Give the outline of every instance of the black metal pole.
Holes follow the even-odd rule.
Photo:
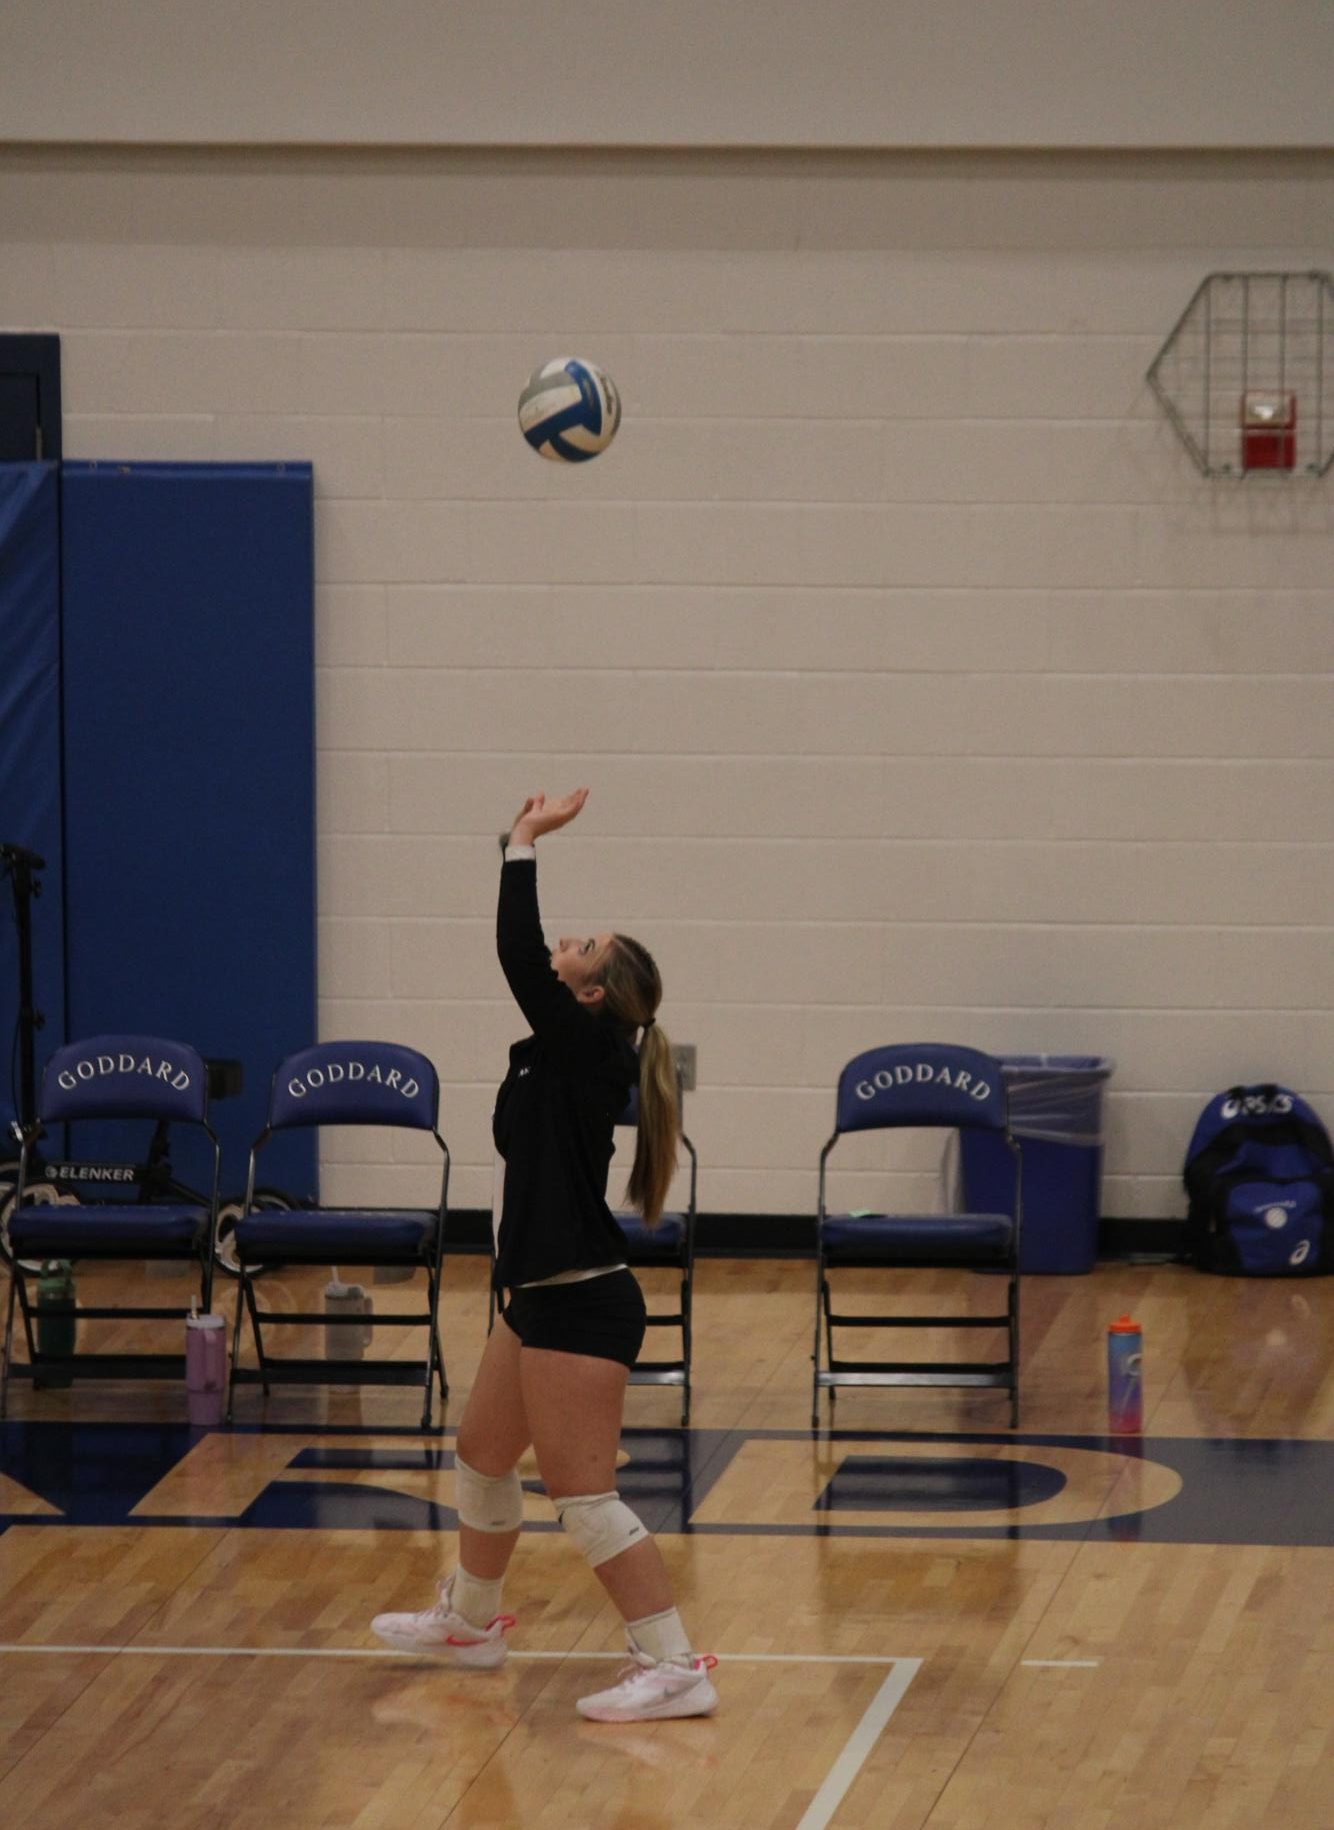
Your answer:
[[[44,860],[24,848],[14,845],[0,846],[0,855],[9,863],[15,907],[19,976],[19,1020],[20,1080],[17,1105],[17,1119],[25,1129],[34,1121],[36,1108],[35,1035],[44,1022],[43,1015],[35,1009],[32,947],[31,900],[41,889],[34,873],[44,867]]]

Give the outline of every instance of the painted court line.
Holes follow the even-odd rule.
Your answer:
[[[0,1643],[0,1655],[11,1654],[41,1655],[48,1654],[120,1656],[261,1657],[323,1659],[395,1659],[449,1666],[449,1661],[431,1659],[429,1655],[386,1648],[305,1648],[301,1647],[125,1645],[22,1643]],[[885,1655],[726,1654],[721,1662],[732,1664],[760,1662],[911,1667],[914,1676],[922,1661]],[[595,1651],[509,1650],[509,1660],[625,1660],[625,1651]]]
[[[1087,1669],[1098,1668],[1102,1661],[1098,1659],[1025,1659],[1020,1661],[1022,1666],[1037,1668],[1076,1668]]]
[[[755,1663],[864,1665],[890,1668],[795,1830],[825,1830],[922,1665],[920,1658],[861,1655],[753,1654],[726,1657],[726,1664]],[[132,1645],[128,1646],[0,1643],[0,1654],[33,1655],[70,1654],[116,1656],[247,1657],[326,1659],[423,1659],[391,1649],[359,1648],[235,1647]],[[624,1660],[624,1652],[510,1651],[509,1658],[522,1660]]]
[[[769,1662],[782,1663],[886,1666],[890,1668],[795,1830],[825,1830],[922,1665],[921,1658],[856,1655],[753,1654],[726,1658],[728,1664]],[[414,1657],[392,1649],[368,1648],[226,1647],[192,1646],[32,1644],[0,1643],[0,1654],[137,1656],[395,1659]],[[623,1660],[624,1652],[510,1651],[509,1658],[522,1660]]]
[[[797,1830],[825,1830],[921,1666],[921,1659],[901,1659],[884,1680],[797,1826]]]

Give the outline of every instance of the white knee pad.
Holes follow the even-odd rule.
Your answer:
[[[648,1537],[648,1532],[636,1515],[620,1499],[615,1491],[597,1495],[565,1497],[554,1500],[559,1522],[582,1551],[591,1567],[595,1568]]]
[[[524,1515],[522,1486],[516,1469],[498,1477],[487,1477],[474,1470],[456,1454],[455,1459],[457,1516],[462,1524],[483,1532],[505,1533],[522,1527]]]

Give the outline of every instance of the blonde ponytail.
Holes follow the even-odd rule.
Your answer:
[[[680,1125],[678,1090],[671,1044],[655,1021],[644,1031],[639,1050],[639,1117],[634,1161],[627,1186],[627,1200],[641,1211],[645,1224],[652,1229],[661,1216],[675,1171]]]
[[[662,980],[652,957],[639,941],[617,934],[602,963],[601,978],[608,1015],[628,1030],[643,1029],[639,1050],[639,1114],[635,1155],[627,1187],[627,1201],[640,1210],[647,1226],[654,1227],[661,1215],[675,1171],[680,1128],[679,1096],[671,1044],[656,1022],[655,1014],[662,997]]]

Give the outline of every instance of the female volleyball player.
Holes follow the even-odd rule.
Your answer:
[[[627,1193],[651,1224],[660,1214],[675,1166],[678,1114],[671,1050],[654,1019],[663,989],[655,963],[640,943],[617,934],[561,939],[549,954],[542,937],[536,887],[536,840],[574,820],[588,797],[582,788],[563,798],[526,798],[504,849],[497,928],[501,968],[533,1034],[513,1046],[492,1122],[497,1153],[496,1284],[505,1296],[459,1427],[455,1458],[460,1560],[425,1613],[379,1615],[372,1623],[376,1636],[397,1649],[435,1653],[465,1667],[493,1669],[506,1659],[504,1634],[514,1621],[499,1611],[503,1578],[521,1528],[524,1502],[516,1464],[530,1444],[561,1524],[583,1553],[626,1622],[630,1662],[614,1686],[577,1702],[580,1713],[596,1720],[623,1722],[711,1713],[717,1703],[709,1659],[695,1657],[676,1610],[659,1548],[614,1488],[627,1378],[646,1332],[644,1299],[625,1262],[625,1240],[605,1200],[614,1125],[636,1083],[639,1093],[638,1142]]]

